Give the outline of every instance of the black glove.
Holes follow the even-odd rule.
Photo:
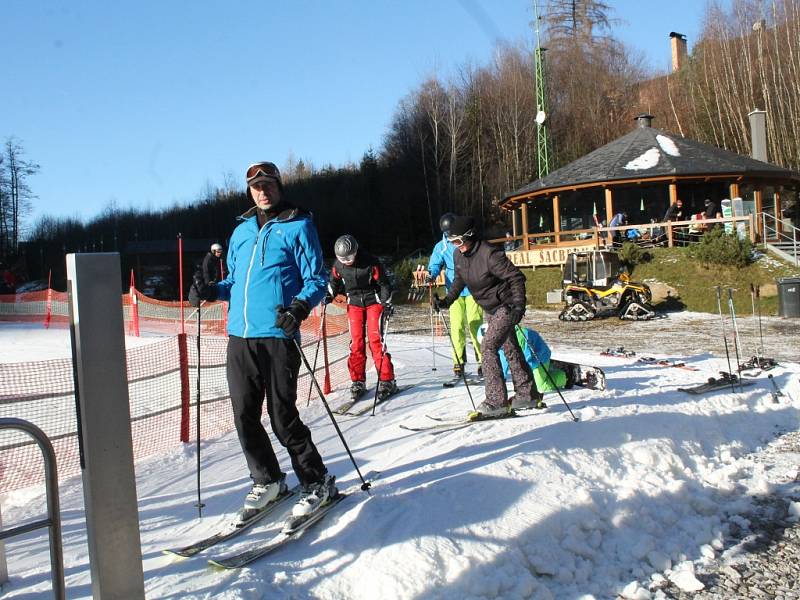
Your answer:
[[[451,304],[447,297],[440,299],[437,294],[434,294],[433,299],[433,306],[436,311],[437,312],[448,309]]]
[[[217,296],[217,288],[216,284],[205,284],[202,274],[198,271],[194,276],[193,281],[188,294],[188,300],[191,306],[196,308],[200,306],[201,302],[205,300],[216,300]]]
[[[394,305],[390,302],[386,302],[382,304],[383,308],[383,314],[384,314],[386,318],[392,317],[394,314],[395,310]]]
[[[330,293],[327,293],[323,299],[322,304],[327,305],[333,302],[334,298]]]
[[[521,322],[526,310],[524,306],[521,307],[513,304],[505,305],[505,306],[508,311],[509,316],[512,320],[515,325]]]
[[[300,327],[300,323],[309,316],[310,310],[308,303],[303,300],[295,299],[288,308],[279,308],[275,323],[276,326],[281,328],[287,336],[291,338],[295,336]]]

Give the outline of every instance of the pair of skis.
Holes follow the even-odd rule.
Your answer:
[[[405,385],[397,386],[397,389],[391,394],[382,398],[378,398],[376,402],[372,400],[373,394],[363,394],[357,398],[349,400],[332,411],[336,414],[345,416],[362,416],[371,411],[374,405],[377,406],[387,401],[400,393],[412,388],[416,384],[409,384]]]
[[[691,366],[682,361],[673,361],[665,359],[659,359],[652,357],[641,357],[637,359],[637,363],[649,364],[658,366],[679,368],[691,371],[699,371],[700,369]]]
[[[722,371],[720,378],[710,377],[706,383],[697,386],[686,388],[678,388],[678,391],[686,392],[690,394],[697,395],[729,388],[733,391],[737,388],[742,388],[756,383],[751,380],[742,380],[736,373],[729,373]]]
[[[348,493],[340,492],[336,497],[332,498],[325,504],[305,518],[291,518],[281,530],[265,541],[259,541],[251,545],[247,549],[231,555],[210,558],[208,562],[214,566],[225,569],[235,569],[243,567],[264,556],[273,552],[299,536],[302,532],[321,520],[347,497]],[[216,545],[236,537],[248,530],[271,514],[275,514],[279,508],[285,507],[290,499],[296,496],[300,490],[300,486],[295,486],[248,520],[241,524],[229,523],[222,526],[220,530],[209,536],[182,548],[163,550],[165,554],[181,557],[192,557]]]

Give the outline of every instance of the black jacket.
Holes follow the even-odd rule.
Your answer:
[[[391,299],[391,285],[378,258],[359,248],[353,265],[345,265],[338,259],[334,262],[331,272],[329,287],[332,296],[346,294],[348,303],[355,306],[364,307],[379,303],[388,303]]]
[[[455,278],[446,298],[449,305],[457,299],[466,284],[475,300],[486,312],[491,314],[498,308],[503,305],[524,309],[526,305],[525,276],[507,257],[504,251],[499,247],[479,239],[468,252],[464,253],[457,249],[454,253],[454,262]]]
[[[208,252],[204,258],[202,264],[202,272],[205,285],[206,284],[216,283],[222,279],[221,274],[221,257],[215,256],[212,252]]]
[[[663,220],[664,222],[671,221],[679,221],[688,220],[688,214],[684,206],[679,207],[676,203],[672,203],[669,207],[664,216]]]

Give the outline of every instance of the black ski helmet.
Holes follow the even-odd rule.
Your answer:
[[[450,229],[452,222],[455,217],[453,213],[448,212],[441,216],[439,223],[440,228],[441,232],[446,234]]]
[[[334,247],[334,251],[337,258],[342,259],[355,255],[358,249],[358,243],[352,235],[347,234],[339,237],[335,242]]]

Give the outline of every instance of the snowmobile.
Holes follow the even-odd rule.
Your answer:
[[[651,291],[646,284],[630,281],[629,275],[620,268],[620,262],[617,253],[609,250],[588,250],[569,253],[563,268],[563,284],[565,307],[559,315],[559,320],[570,321],[586,321],[594,318],[600,313],[612,311],[616,312],[620,319],[635,320],[653,319],[657,315],[650,304],[652,298]]]

